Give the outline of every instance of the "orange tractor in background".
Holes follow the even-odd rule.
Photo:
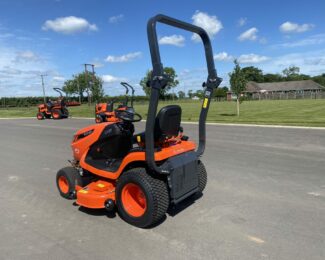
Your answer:
[[[95,111],[95,121],[96,123],[109,122],[116,122],[119,120],[116,115],[116,111],[114,110],[114,106],[115,100],[113,100],[106,103],[102,103],[96,104]],[[135,92],[133,87],[127,83],[125,82],[121,82],[120,84],[126,89],[125,100],[125,101],[118,105],[117,109],[120,111],[125,110],[132,111],[130,112],[134,111],[133,106],[134,92]],[[128,106],[128,98],[129,88],[132,92],[131,97],[130,106]]]
[[[60,96],[57,100],[53,102],[48,98],[47,99],[46,103],[45,103],[38,105],[38,109],[37,118],[38,120],[49,119],[51,118],[56,119],[68,118],[69,116],[69,112],[67,108],[67,107],[72,106],[80,106],[80,103],[75,101],[65,101],[65,97],[61,94],[65,91],[59,88],[52,88],[60,94]]]

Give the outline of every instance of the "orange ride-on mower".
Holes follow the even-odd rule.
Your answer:
[[[106,103],[102,103],[96,104],[95,109],[95,121],[96,123],[109,122],[116,122],[119,120],[116,116],[116,114],[114,110],[114,100],[111,101]],[[121,82],[120,84],[126,89],[125,101],[118,105],[118,110],[126,110],[133,111],[133,107],[134,89],[132,86],[125,82]],[[132,92],[130,106],[128,106],[128,98],[129,88],[130,88]]]
[[[37,119],[40,120],[54,118],[52,119],[57,119],[68,118],[69,116],[69,112],[67,108],[69,106],[78,106],[81,104],[78,102],[66,102],[65,99],[62,94],[63,90],[59,88],[52,88],[60,94],[60,96],[57,101],[51,102],[48,98],[46,103],[40,104],[38,107]]]
[[[135,226],[143,228],[152,226],[164,217],[170,205],[174,205],[195,194],[200,193],[204,190],[207,180],[207,174],[204,166],[200,158],[205,150],[206,134],[205,123],[213,90],[218,87],[221,81],[218,77],[215,69],[211,44],[208,35],[202,28],[162,15],[157,15],[148,21],[148,36],[153,68],[153,76],[149,83],[151,89],[150,100],[146,124],[145,132],[134,135],[134,127],[133,122],[141,120],[141,116],[133,111],[117,111],[118,122],[108,122],[92,125],[78,131],[75,135],[71,145],[73,152],[74,159],[71,166],[59,170],[56,177],[57,186],[62,197],[69,199],[76,199],[76,204],[87,208],[98,209],[117,210],[122,219]],[[204,44],[208,71],[208,77],[204,85],[204,98],[201,109],[199,123],[199,147],[184,134],[181,125],[181,107],[177,105],[171,105],[163,107],[156,116],[160,89],[166,87],[168,80],[164,74],[159,52],[156,31],[156,22],[163,23],[199,34]]]

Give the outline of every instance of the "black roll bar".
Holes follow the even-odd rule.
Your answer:
[[[67,94],[60,88],[56,88],[58,87],[52,89],[59,93],[60,97],[61,99],[63,95],[62,93],[63,93]]]
[[[215,67],[212,48],[209,36],[203,28],[160,14],[158,14],[150,19],[147,24],[147,33],[153,69],[152,77],[150,83],[151,90],[150,99],[146,124],[146,160],[149,168],[159,173],[169,173],[168,169],[162,169],[156,165],[154,157],[154,130],[155,120],[159,98],[159,93],[160,89],[165,88],[168,82],[168,78],[163,72],[163,65],[161,62],[159,47],[157,38],[156,27],[157,22],[169,25],[175,27],[198,34],[203,42],[208,72],[207,81],[202,85],[205,87],[204,98],[200,114],[199,125],[199,145],[196,152],[198,157],[202,155],[205,149],[206,133],[205,123],[210,103],[214,88],[217,88],[221,82],[221,78],[217,78],[217,73]]]
[[[125,98],[126,96],[125,104],[123,105],[127,106],[128,104],[128,94],[129,90],[127,86],[125,84],[119,83],[126,89]]]
[[[135,92],[134,88],[129,84],[126,82],[121,82],[120,84],[124,86],[125,87],[126,87],[130,88],[132,92],[131,99],[131,107],[133,107],[134,92]]]

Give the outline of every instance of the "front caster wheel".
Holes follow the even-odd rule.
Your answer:
[[[83,186],[82,179],[82,178],[79,173],[75,168],[71,167],[65,167],[58,171],[57,175],[56,176],[56,181],[57,187],[61,196],[67,199],[76,199],[76,192],[75,187],[76,185]]]
[[[37,113],[37,119],[39,120],[43,120],[44,118],[44,114],[42,112],[38,112],[40,113]]]
[[[169,195],[166,181],[150,176],[144,168],[135,168],[124,173],[117,182],[116,191],[116,203],[119,215],[129,224],[142,228],[148,227],[153,225],[160,221],[165,215],[169,206]]]

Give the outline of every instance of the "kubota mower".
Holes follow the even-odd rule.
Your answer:
[[[73,102],[75,101],[70,102],[66,102],[65,99],[66,98],[62,96],[63,90],[59,88],[52,88],[60,94],[60,96],[57,100],[53,102],[47,98],[47,102],[39,105],[38,108],[37,119],[40,120],[54,118],[52,119],[57,119],[68,118],[69,116],[69,112],[67,108],[69,106],[78,106],[81,104],[78,102]]]
[[[213,90],[219,86],[221,79],[217,77],[210,40],[207,34],[202,28],[162,15],[157,15],[149,20],[147,30],[153,68],[153,74],[149,84],[151,88],[150,100],[145,130],[142,134],[134,134],[134,122],[141,120],[141,116],[134,111],[118,110],[116,114],[118,121],[91,125],[78,131],[75,135],[71,145],[74,158],[70,167],[66,167],[58,171],[56,178],[57,186],[62,197],[69,199],[76,199],[76,204],[86,208],[114,210],[116,208],[120,216],[127,222],[138,227],[148,227],[160,221],[165,215],[170,205],[174,205],[195,194],[200,193],[204,190],[207,180],[207,174],[203,163],[200,159],[205,150],[206,134],[205,123]],[[208,71],[207,81],[203,84],[204,90],[204,98],[201,109],[199,123],[199,142],[198,146],[185,135],[181,126],[181,107],[177,105],[164,106],[156,115],[160,90],[166,87],[168,79],[163,73],[163,66],[161,62],[156,31],[156,22],[166,24],[198,34],[203,40]]]
[[[116,117],[115,109],[114,111],[114,105],[115,101],[113,100],[106,103],[102,103],[96,104],[95,109],[95,121],[96,123],[109,122],[116,122],[120,120]],[[126,89],[125,100],[125,101],[118,105],[117,109],[120,110],[126,110],[133,111],[133,107],[134,89],[132,86],[125,82],[121,82],[120,84]],[[129,88],[130,88],[132,92],[130,106],[128,106],[128,98]]]

